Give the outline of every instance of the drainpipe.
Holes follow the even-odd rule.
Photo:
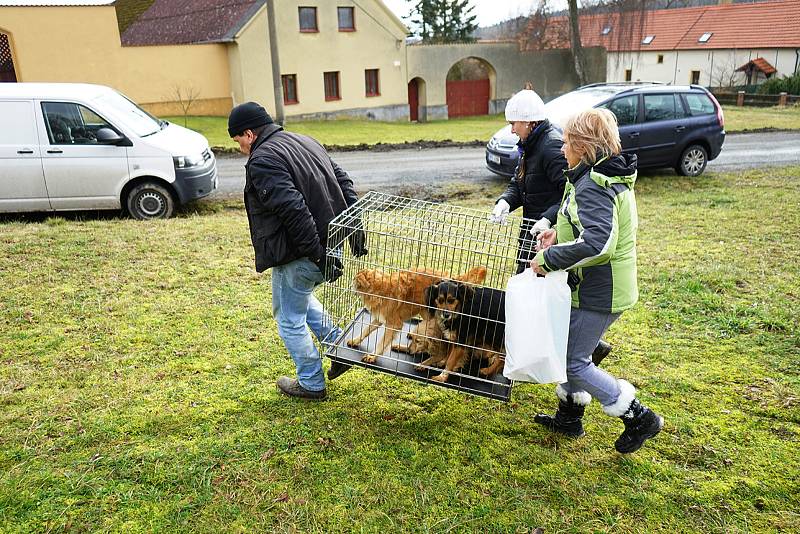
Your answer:
[[[284,123],[284,116],[282,86],[281,74],[278,50],[278,42],[275,18],[275,0],[266,0],[267,10],[269,38],[269,42],[272,70],[273,85],[275,106],[275,122],[282,126]]]
[[[675,66],[673,78],[673,82],[671,83],[675,84],[677,79],[678,60],[679,58],[679,52],[676,48],[675,52],[676,52]]]
[[[796,52],[796,61],[795,65],[794,74],[797,74],[798,72],[798,67],[800,67],[800,49],[796,49],[795,54]]]

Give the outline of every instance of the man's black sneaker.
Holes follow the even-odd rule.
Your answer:
[[[292,397],[310,400],[319,401],[326,399],[327,395],[327,390],[325,389],[318,391],[311,391],[302,387],[297,380],[286,376],[281,376],[277,381],[277,386],[280,391],[286,395]]]
[[[330,368],[327,372],[327,376],[328,380],[333,380],[346,372],[352,368],[352,365],[344,364],[340,362],[336,361],[332,361]]]
[[[603,359],[609,355],[613,348],[612,345],[601,339],[600,339],[597,345],[592,354],[592,360],[595,366],[599,366]]]

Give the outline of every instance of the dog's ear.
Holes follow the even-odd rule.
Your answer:
[[[424,292],[424,300],[426,307],[424,311],[426,318],[430,319],[434,317],[436,305],[435,306],[435,301],[439,291],[439,283],[427,287]]]

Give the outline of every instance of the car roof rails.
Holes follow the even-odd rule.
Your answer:
[[[651,85],[666,85],[669,83],[657,81],[623,81],[621,82],[599,82],[593,83],[578,87],[576,90],[580,90],[589,88],[607,86],[628,86]]]

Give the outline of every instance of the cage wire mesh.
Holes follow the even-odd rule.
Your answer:
[[[343,275],[335,282],[322,284],[319,296],[330,318],[343,332],[335,339],[324,340],[325,354],[333,360],[507,402],[510,398],[512,383],[502,375],[504,313],[497,313],[503,307],[504,292],[507,281],[516,271],[520,223],[528,227],[533,222],[510,215],[503,225],[490,222],[485,211],[407,198],[371,191],[329,224],[328,256],[339,258],[343,265]],[[464,312],[468,308],[458,299],[428,300],[437,294],[434,284],[455,279],[469,287],[473,301],[478,295],[493,300],[471,308],[471,314]],[[363,232],[369,252],[364,257],[353,257],[349,242]],[[464,364],[451,371],[444,371],[448,358],[457,359],[457,352]],[[469,327],[476,332],[455,332]]]

